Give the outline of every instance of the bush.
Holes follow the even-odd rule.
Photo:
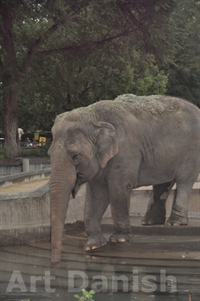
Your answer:
[[[30,157],[32,156],[41,157],[46,157],[48,156],[48,152],[47,154],[49,148],[51,144],[52,143],[46,143],[45,145],[38,147],[34,147],[22,148],[21,151],[21,155],[24,157],[28,157],[26,156]]]

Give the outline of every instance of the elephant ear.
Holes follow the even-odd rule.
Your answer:
[[[109,160],[113,157],[118,153],[118,146],[116,134],[115,129],[110,123],[104,122],[92,122],[93,125],[95,129],[94,130],[94,143],[96,146],[96,154],[100,164],[102,168],[104,168]]]

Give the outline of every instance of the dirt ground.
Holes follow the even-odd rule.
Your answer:
[[[16,183],[11,185],[5,186],[0,188],[0,194],[10,194],[24,192],[34,190],[45,184],[49,181],[50,178],[41,178],[43,179],[38,179],[29,181],[25,181],[20,183]]]
[[[27,182],[17,183],[10,186],[1,187],[0,190],[0,194],[9,194],[23,192],[31,190],[34,190],[48,182],[50,180],[47,178],[43,179],[41,179],[29,181]],[[32,163],[50,163],[50,158],[48,157],[21,157],[12,159],[1,158],[0,161],[0,166],[18,166],[22,164],[22,159],[29,158],[31,164]]]

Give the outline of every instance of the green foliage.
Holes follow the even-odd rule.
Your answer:
[[[24,157],[48,157],[48,150],[50,146],[50,143],[46,143],[45,145],[38,147],[31,147],[21,148],[21,156]],[[0,158],[5,158],[5,149],[6,148],[2,147],[0,149]]]
[[[21,155],[24,157],[48,157],[48,153],[47,153],[50,146],[50,145],[51,144],[47,143],[43,146],[37,147],[33,148],[35,147],[23,148],[21,150]]]
[[[138,82],[138,87],[138,93],[150,93],[157,78],[151,79],[153,66],[156,70],[156,61],[165,55],[169,39],[167,19],[173,9],[175,1],[167,0],[148,0],[138,1],[110,0],[98,1],[76,0],[72,1],[68,0],[35,0],[31,1],[19,0],[2,1],[0,11],[0,22],[3,31],[5,24],[4,16],[9,17],[10,45],[6,44],[6,38],[0,40],[2,46],[0,56],[3,83],[8,75],[15,82],[17,89],[17,97],[13,95],[14,102],[19,100],[18,108],[19,126],[27,130],[33,130],[40,128],[45,130],[50,129],[56,114],[71,109],[80,105],[85,105],[103,98],[111,98],[128,90],[132,92],[137,91],[137,86],[133,87],[133,82],[146,72],[144,82]],[[137,53],[144,60],[143,67],[146,63],[148,70],[139,74],[134,65],[136,59],[132,60],[133,53]],[[146,57],[153,53],[155,60],[152,67],[147,64]],[[161,46],[160,37],[163,41]],[[4,102],[9,101],[3,98]],[[130,48],[132,51],[129,56]]]
[[[90,301],[94,301],[93,297],[95,293],[96,292],[92,290],[88,291],[84,289],[82,289],[82,294],[84,295],[80,296],[77,294],[74,295],[75,298],[79,300],[77,301],[88,301],[86,300]]]
[[[200,107],[200,47],[199,49],[200,41],[200,37],[199,33],[200,27],[199,19],[200,9],[200,2],[197,0],[193,0],[189,1],[185,0],[178,0],[178,5],[176,10],[172,16],[177,28],[176,35],[176,49],[174,54],[169,65],[165,69],[169,76],[169,81],[167,87],[167,93],[171,95],[179,96],[189,100],[195,103]]]
[[[82,60],[84,53],[78,57],[72,54],[59,55],[55,56],[47,57],[37,62],[42,68],[38,69],[36,66],[38,79],[32,82],[31,88],[31,78],[36,78],[36,70],[31,68],[29,75],[23,86],[19,96],[20,101],[19,105],[20,109],[19,114],[20,125],[23,129],[33,131],[38,128],[42,128],[49,131],[57,114],[81,106],[85,106],[102,99],[114,99],[117,95],[125,93],[132,93],[140,95],[159,94],[164,94],[166,90],[167,78],[163,71],[160,71],[156,65],[154,55],[148,55],[144,56],[138,51],[134,50],[127,39],[122,40],[117,40],[110,45],[109,52],[104,52],[99,48],[92,54],[87,56]]]
[[[16,131],[18,125],[27,131],[34,131],[39,128],[43,130],[50,130],[56,115],[62,112],[81,106],[85,106],[101,99],[112,99],[122,93],[133,93],[138,95],[159,94],[165,93],[186,98],[200,105],[200,81],[199,24],[200,2],[196,0],[107,0],[102,1],[76,0],[2,0],[0,8],[0,107],[1,113],[0,117],[5,117],[4,125],[1,118],[0,131],[4,126],[7,148],[17,148],[12,143],[16,138]],[[15,116],[19,116],[19,125]],[[14,122],[10,130],[12,119]]]

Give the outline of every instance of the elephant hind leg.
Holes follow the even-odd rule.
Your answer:
[[[199,174],[199,167],[196,160],[189,160],[186,158],[187,160],[185,160],[180,168],[177,173],[176,180],[176,189],[173,202],[171,214],[167,222],[167,224],[175,226],[186,225],[188,224],[188,210],[190,197],[192,193],[193,184],[194,184]],[[194,158],[194,156],[192,157],[190,158]]]
[[[161,184],[155,185],[153,186],[153,190],[151,194],[146,213],[142,220],[142,225],[148,225],[163,224],[165,223],[166,215],[166,209],[165,207],[167,198],[169,195],[172,188],[175,183],[175,181],[171,181],[173,182],[169,182]]]
[[[174,199],[173,203],[172,210],[171,214],[167,222],[167,224],[175,226],[186,225],[188,224],[188,209],[190,196],[192,192],[193,182],[189,183],[177,183],[177,187],[174,195]]]

